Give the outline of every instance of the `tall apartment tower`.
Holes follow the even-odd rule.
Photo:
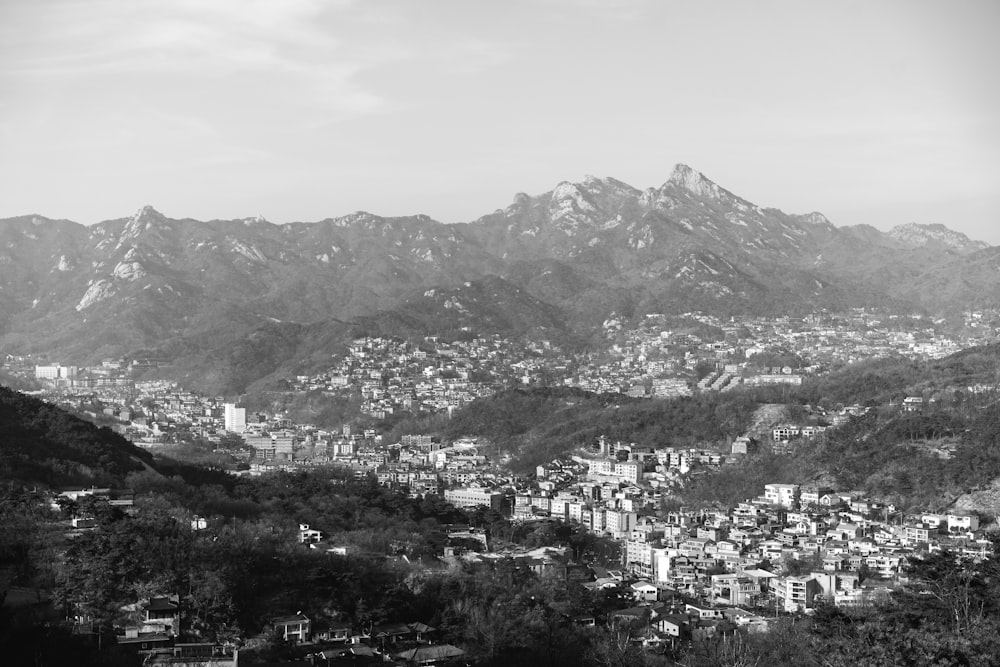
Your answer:
[[[243,433],[246,429],[246,412],[245,408],[237,408],[235,404],[229,403],[224,403],[224,426],[225,430],[236,433]]]

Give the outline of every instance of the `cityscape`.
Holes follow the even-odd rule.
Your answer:
[[[797,387],[838,367],[885,357],[928,361],[995,340],[997,312],[966,312],[957,334],[920,315],[901,317],[858,309],[844,314],[821,313],[798,318],[718,318],[699,313],[684,314],[685,332],[666,329],[666,317],[651,314],[635,329],[613,319],[604,323],[605,353],[568,354],[548,341],[510,341],[496,334],[455,340],[358,338],[321,373],[286,378],[283,393],[333,396],[353,405],[354,417],[335,427],[296,422],[290,415],[243,407],[237,398],[203,396],[166,380],[143,380],[157,365],[149,360],[106,360],[94,368],[8,355],[3,369],[13,378],[40,386],[33,393],[116,432],[147,451],[182,457],[194,449],[235,478],[329,469],[420,501],[433,496],[468,516],[468,523],[449,525],[436,553],[415,568],[514,566],[542,580],[570,582],[594,593],[613,590],[621,602],[600,622],[631,627],[634,646],[645,653],[677,650],[683,643],[742,631],[762,633],[788,615],[811,613],[824,604],[854,610],[885,603],[907,578],[907,563],[916,553],[946,551],[964,559],[983,560],[993,551],[977,510],[914,511],[854,489],[818,484],[763,483],[756,495],[735,503],[678,504],[686,486],[708,472],[725,470],[762,451],[784,457],[877,409],[916,415],[925,409],[925,395],[899,396],[885,405],[817,405],[793,422],[786,412],[758,409],[752,427],[730,439],[687,448],[612,441],[603,434],[576,450],[519,473],[511,455],[475,433],[453,439],[385,427],[404,417],[452,416],[469,405],[505,390],[562,387],[632,399],[674,399],[763,387]],[[436,629],[419,619],[385,628],[367,628],[357,619],[303,612],[271,618],[267,627],[311,659],[368,659],[440,664],[469,658],[465,649],[435,640]],[[182,602],[171,592],[136,602],[146,620],[123,628],[116,641],[153,665],[165,655],[189,664],[236,665],[239,651],[231,644],[183,643]],[[135,513],[133,488],[81,487],[48,494],[52,509],[74,508],[64,521],[68,534],[97,528],[92,501]],[[344,558],[372,552],[373,544],[347,539],[301,522],[280,527],[293,548]],[[384,558],[416,557],[413,546],[399,541],[382,544]],[[557,538],[560,525],[579,532],[589,552]],[[193,515],[190,530],[203,532],[219,519]],[[996,392],[994,385],[963,386],[969,393]],[[583,616],[573,623],[594,625],[596,618]],[[527,532],[531,539],[512,539],[515,531]]]
[[[622,0],[379,0],[2,0],[0,10],[0,666],[20,667],[996,667],[1000,661],[1000,96],[996,84],[1000,6],[995,0],[846,2]]]

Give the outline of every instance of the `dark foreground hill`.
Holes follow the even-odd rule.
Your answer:
[[[0,479],[50,486],[75,485],[121,485],[127,473],[140,471],[152,465],[153,459],[149,453],[135,446],[109,429],[97,426],[43,401],[0,386]]]

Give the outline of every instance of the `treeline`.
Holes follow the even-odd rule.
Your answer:
[[[143,470],[144,464],[152,464],[153,456],[106,428],[100,428],[43,401],[0,386],[0,478],[27,481],[53,486],[76,484],[112,485],[121,481],[129,472]]]

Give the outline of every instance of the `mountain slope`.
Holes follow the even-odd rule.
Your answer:
[[[312,223],[272,224],[260,218],[207,221],[170,219],[148,206],[131,216],[88,227],[31,215],[0,221],[0,347],[17,353],[43,352],[77,365],[119,355],[155,356],[170,362],[197,358],[201,369],[189,378],[206,386],[234,388],[343,342],[312,330],[324,326],[348,336],[355,321],[365,328],[378,320],[394,331],[476,328],[486,332],[559,336],[571,331],[584,341],[593,327],[611,316],[630,318],[653,312],[705,311],[721,315],[791,313],[862,306],[941,311],[996,306],[998,251],[938,225],[905,225],[885,234],[871,227],[837,227],[820,214],[792,215],[748,202],[686,165],[678,165],[662,186],[640,190],[615,179],[589,177],[534,196],[519,193],[510,206],[469,223],[447,225],[422,216],[387,218],[362,212]],[[258,369],[236,370],[235,350],[247,350],[246,359],[270,358]],[[465,308],[445,307],[450,298]]]

